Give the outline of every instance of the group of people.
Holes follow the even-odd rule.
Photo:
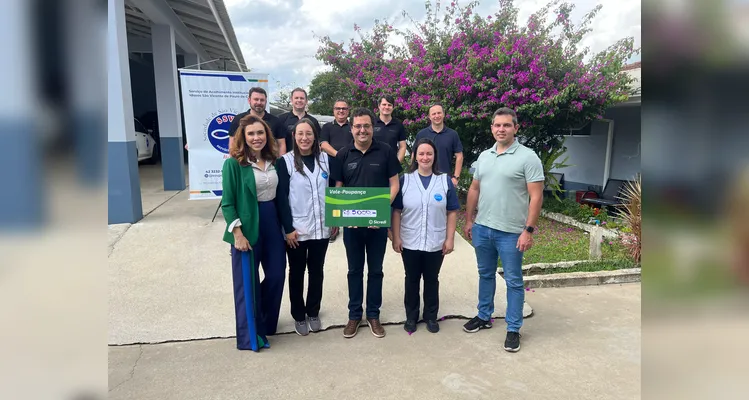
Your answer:
[[[372,227],[345,227],[342,231],[348,266],[349,317],[342,334],[348,339],[356,335],[364,317],[373,336],[386,336],[379,317],[382,300],[383,262],[389,236],[394,251],[402,255],[405,272],[405,331],[416,332],[420,309],[420,283],[424,281],[422,317],[429,332],[438,333],[439,273],[444,257],[453,251],[459,203],[456,190],[462,167],[463,151],[458,133],[444,125],[444,108],[436,103],[429,109],[430,126],[419,132],[412,147],[410,164],[404,174],[401,166],[406,154],[406,133],[402,122],[393,117],[394,99],[384,94],[378,101],[378,116],[366,108],[351,109],[345,99],[334,102],[334,120],[321,128],[317,120],[306,112],[307,94],[301,87],[292,91],[292,111],[276,117],[266,112],[267,92],[257,86],[249,90],[249,111],[237,115],[231,123],[230,156],[223,165],[222,209],[227,225],[223,240],[231,245],[238,349],[258,350],[270,346],[267,336],[276,333],[288,259],[290,312],[295,321],[295,331],[301,336],[323,329],[319,314],[322,299],[324,262],[329,243],[337,239],[339,228],[325,226],[325,192],[327,187],[389,187],[392,212],[391,229]],[[524,294],[522,276],[522,253],[532,246],[532,236],[540,211],[544,176],[541,162],[534,152],[514,140],[519,125],[514,110],[502,108],[493,113],[491,130],[498,144],[480,155],[467,197],[465,234],[473,240],[480,274],[478,315],[463,325],[466,333],[491,328],[498,258],[502,261],[508,288],[507,333],[504,350],[518,351]],[[368,268],[365,314],[363,277],[365,260]],[[308,276],[308,289],[304,296],[305,271]],[[258,269],[262,266],[265,278],[260,282]],[[472,216],[478,205],[475,223]]]

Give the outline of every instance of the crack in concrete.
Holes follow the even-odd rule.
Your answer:
[[[175,197],[187,189],[184,189],[179,191],[158,205],[153,209],[147,213],[143,215],[143,219],[144,219],[149,215],[171,200]]]
[[[129,224],[125,230],[120,234],[112,244],[108,252],[108,258],[111,257],[112,253],[113,253],[115,248],[119,241],[123,238],[126,233],[132,226],[132,224]]]
[[[132,380],[133,376],[134,376],[135,370],[143,354],[143,346],[139,344],[139,348],[140,350],[139,355],[134,364],[130,372],[130,376],[126,379],[118,384],[114,387],[109,390],[110,393],[125,383],[131,380]]]
[[[187,343],[192,342],[213,340],[232,339],[237,337],[233,335],[231,336],[218,336],[202,338],[178,339],[160,341],[148,342],[121,343],[117,344],[108,344],[108,347],[117,347],[152,345],[179,343]],[[474,317],[469,317],[461,315],[446,315],[437,320],[440,322],[447,320],[469,320]],[[346,324],[337,324],[326,327],[315,333],[336,329],[343,329]],[[403,325],[405,324],[405,320],[398,322],[382,322],[382,326],[392,326]],[[294,330],[286,332],[278,332],[270,337],[276,336],[296,334]],[[523,318],[530,318],[534,315],[532,311],[528,316]],[[361,326],[366,328],[366,323],[363,319]],[[495,319],[504,319],[500,317],[495,317]],[[424,322],[420,320],[419,322]]]
[[[134,224],[129,224],[127,228],[120,234],[112,244],[108,252],[108,259],[112,255],[117,245],[122,239],[129,230]],[[145,214],[144,214],[142,219],[145,219],[149,215],[165,204],[184,191],[185,190],[181,190],[176,193],[157,206],[152,210]]]

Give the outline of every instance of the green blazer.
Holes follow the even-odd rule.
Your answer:
[[[222,213],[226,222],[223,239],[226,243],[234,244],[234,234],[228,231],[228,227],[235,219],[239,218],[241,225],[240,229],[252,247],[257,243],[259,227],[259,216],[255,178],[251,166],[241,166],[235,158],[231,157],[225,160],[222,170],[222,199],[221,203]]]

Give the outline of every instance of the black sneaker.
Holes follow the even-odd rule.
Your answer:
[[[504,349],[509,352],[516,352],[520,350],[520,337],[521,335],[517,332],[507,332],[506,341],[505,339]]]
[[[407,320],[405,324],[404,325],[404,330],[409,333],[412,333],[416,331],[417,329],[417,325],[416,321],[412,320]]]
[[[428,332],[435,333],[439,332],[439,325],[437,321],[435,320],[428,320],[426,322]]]
[[[491,321],[487,321],[483,320],[477,316],[468,321],[465,325],[464,323],[463,329],[465,332],[472,333],[478,332],[481,329],[489,329],[493,327]]]

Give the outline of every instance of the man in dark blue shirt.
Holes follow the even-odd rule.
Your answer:
[[[456,131],[444,125],[444,108],[439,104],[433,104],[429,110],[429,117],[432,124],[428,127],[423,129],[417,133],[414,143],[416,143],[422,138],[426,138],[432,140],[436,145],[438,152],[437,168],[440,172],[449,174],[452,178],[452,183],[457,187],[462,168],[463,158],[463,147],[458,134]],[[453,156],[455,159],[455,169],[451,168]]]

